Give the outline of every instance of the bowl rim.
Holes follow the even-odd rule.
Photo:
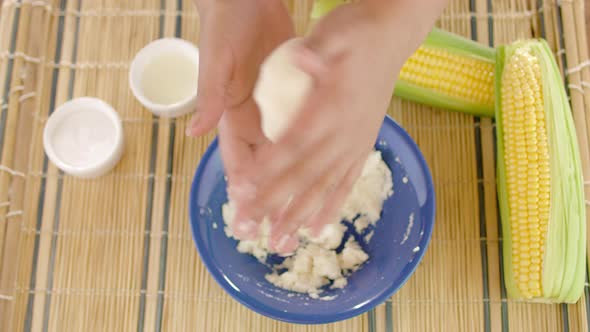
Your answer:
[[[288,323],[303,324],[321,324],[332,323],[349,319],[365,313],[383,303],[402,288],[413,274],[422,261],[430,243],[436,218],[436,198],[431,171],[418,145],[404,129],[388,115],[386,114],[382,125],[388,125],[398,132],[409,144],[424,171],[427,194],[428,198],[423,206],[426,210],[426,216],[430,216],[429,221],[425,223],[423,236],[420,245],[423,249],[419,251],[411,262],[405,267],[409,269],[407,274],[403,275],[389,287],[384,289],[382,293],[349,310],[340,313],[327,315],[317,314],[313,315],[285,312],[261,303],[242,292],[232,287],[221,272],[217,268],[210,256],[206,255],[207,250],[202,242],[197,239],[198,229],[197,225],[199,210],[197,204],[193,204],[198,199],[198,180],[202,178],[206,163],[202,163],[209,160],[218,147],[218,136],[213,140],[202,157],[197,168],[191,187],[189,198],[189,222],[192,236],[200,258],[214,280],[233,298],[246,307],[263,316]]]

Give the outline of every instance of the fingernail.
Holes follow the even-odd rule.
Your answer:
[[[298,241],[299,241],[298,237],[293,235],[287,234],[283,234],[279,239],[276,244],[274,249],[278,253],[283,256],[287,256],[293,254],[296,249],[298,245]]]
[[[235,221],[235,226],[234,233],[237,237],[241,239],[250,240],[255,239],[258,231],[258,224],[254,220],[248,219],[243,220]]]
[[[322,224],[315,224],[310,227],[312,237],[316,238],[320,236],[323,232],[324,230],[326,225]]]

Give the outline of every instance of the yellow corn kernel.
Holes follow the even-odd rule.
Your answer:
[[[486,61],[452,53],[444,49],[435,47],[421,46],[405,63],[400,73],[399,79],[420,87],[432,90],[443,95],[462,100],[466,102],[494,106],[494,64]]]
[[[514,278],[519,281],[516,286],[526,299],[542,294],[541,275],[543,260],[540,249],[544,247],[544,240],[541,224],[548,224],[549,214],[539,212],[549,210],[549,199],[550,185],[549,181],[540,181],[540,179],[549,179],[549,153],[547,141],[547,130],[544,118],[543,93],[539,78],[540,74],[539,60],[523,47],[517,50],[505,63],[502,79],[501,95],[502,123],[504,129],[505,165],[517,165],[517,167],[506,167],[508,203],[513,207],[510,220],[513,229],[519,234],[520,242],[514,243],[512,249],[513,261],[519,261],[513,267]]]

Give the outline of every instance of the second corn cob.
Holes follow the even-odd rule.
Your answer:
[[[504,277],[509,298],[547,302],[575,302],[582,296],[585,276],[586,230],[585,205],[580,157],[572,114],[560,74],[550,49],[545,41],[529,40],[499,48],[496,70],[496,114],[498,157],[498,194],[503,234]]]

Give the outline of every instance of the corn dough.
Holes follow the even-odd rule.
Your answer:
[[[342,245],[347,228],[343,222],[337,221],[326,226],[317,238],[311,237],[308,229],[303,228],[299,230],[301,244],[294,254],[288,257],[280,264],[271,266],[273,271],[266,275],[266,279],[275,286],[291,291],[309,294],[312,298],[317,298],[327,284],[331,288],[344,288],[347,284],[347,277],[368,260],[369,256],[354,239],[351,235],[339,252],[337,249]],[[393,194],[392,173],[383,160],[380,151],[373,151],[366,161],[361,175],[355,184],[352,191],[343,206],[340,215],[341,219],[352,222],[354,230],[360,235],[367,227],[375,224],[380,218],[384,201]],[[268,245],[270,230],[270,221],[266,218],[262,221],[259,231],[259,236],[254,240],[239,241],[237,247],[238,252],[252,255],[265,265],[270,252]],[[232,202],[228,202],[222,206],[222,213],[225,224],[225,232],[228,237],[234,238],[230,228],[235,212]],[[373,234],[372,230],[364,239],[368,243]]]
[[[253,98],[260,109],[262,131],[269,140],[276,142],[288,128],[305,101],[312,87],[312,77],[297,67],[293,59],[294,47],[302,43],[301,38],[294,38],[286,41],[277,47],[265,60],[261,65],[259,76],[253,91]]]

